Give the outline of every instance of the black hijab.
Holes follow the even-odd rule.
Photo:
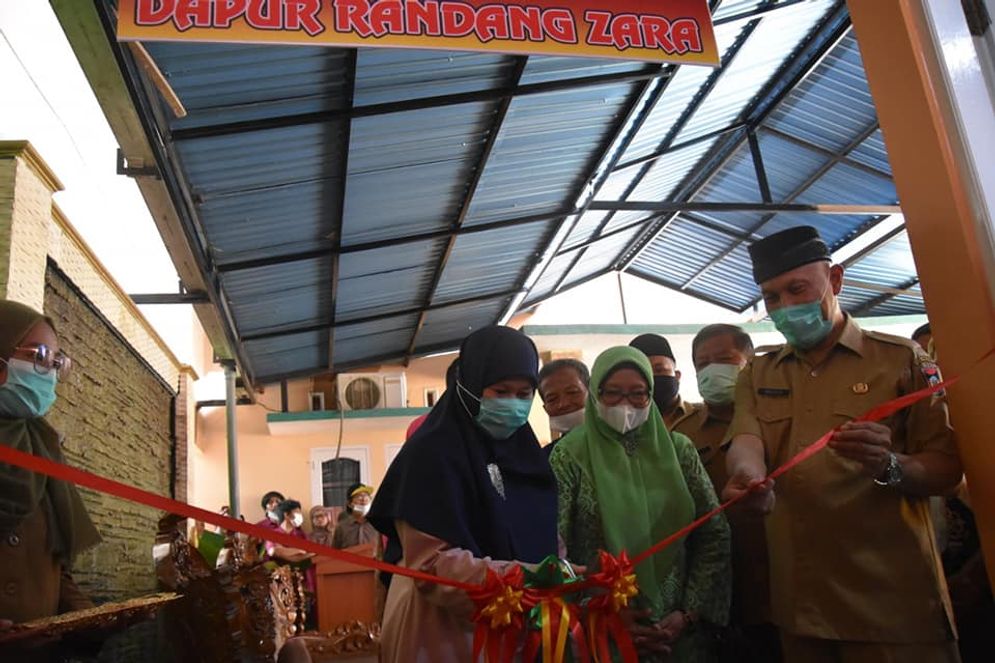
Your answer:
[[[428,417],[403,447],[386,474],[367,519],[389,539],[384,559],[394,563],[403,555],[394,522],[401,519],[419,530],[480,557],[536,563],[557,551],[557,492],[555,478],[528,422],[506,440],[495,440],[473,421],[480,403],[451,383]],[[465,339],[460,350],[457,380],[470,394],[480,398],[484,388],[508,378],[523,378],[537,384],[538,358],[534,343],[519,331],[497,326],[480,329]],[[487,465],[496,465],[500,471],[505,497],[501,496],[492,482]]]

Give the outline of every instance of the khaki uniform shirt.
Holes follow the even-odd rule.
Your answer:
[[[951,613],[929,513],[928,500],[907,496],[898,488],[880,486],[862,472],[859,464],[843,458],[828,448],[779,478],[775,487],[776,505],[766,524],[770,563],[773,622],[792,635],[865,642],[914,643],[939,642],[953,638]],[[834,427],[856,418],[873,406],[924,387],[938,378],[935,366],[919,347],[907,339],[862,330],[848,317],[842,336],[824,364],[814,367],[789,346],[757,358],[743,371],[737,384],[735,417],[729,435],[752,434],[763,439],[769,469],[779,466]],[[882,421],[891,428],[894,452],[910,454],[928,451],[957,454],[944,399],[937,394]]]
[[[732,531],[732,552],[733,582],[731,621],[737,624],[761,624],[770,622],[768,560],[763,516],[738,509],[732,509],[725,512]],[[688,413],[674,423],[672,430],[687,436],[693,441],[720,500],[722,491],[727,483],[726,454],[728,450],[728,430],[732,419],[721,417],[703,403],[691,406]]]
[[[669,413],[665,415],[661,414],[666,427],[670,430],[676,421],[682,418],[694,410],[695,406],[694,404],[690,404],[679,397],[677,406]]]
[[[92,603],[80,592],[69,573],[53,555],[47,552],[47,519],[43,510],[39,509],[23,520],[12,532],[5,534],[0,542],[0,618],[9,619],[17,623],[82,609],[93,607]]]

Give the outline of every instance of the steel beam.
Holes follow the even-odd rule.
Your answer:
[[[741,121],[726,127],[712,131],[697,137],[673,144],[650,154],[623,162],[614,167],[613,171],[618,172],[639,165],[653,163],[665,156],[700,143],[706,142],[746,129],[747,125]]]
[[[137,305],[157,305],[180,304],[205,304],[211,302],[206,292],[186,292],[182,293],[173,293],[133,294],[128,297]]]
[[[415,350],[419,333],[424,324],[428,308],[435,297],[446,267],[457,242],[457,234],[462,227],[469,213],[474,197],[479,186],[511,105],[513,97],[505,97],[500,103],[476,169],[472,177],[458,215],[452,225],[452,233],[438,262],[423,302],[423,306],[405,353],[405,366]],[[519,87],[528,61],[528,56],[521,56],[516,59],[515,67],[511,76],[511,87]]]
[[[472,225],[455,229],[451,226],[443,230],[433,231],[386,239],[365,242],[341,246],[337,249],[331,247],[307,250],[271,256],[226,262],[218,265],[217,270],[222,273],[251,269],[325,257],[337,254],[342,255],[403,245],[475,234],[500,229],[545,222],[575,213],[575,209],[520,217]]]
[[[770,80],[765,88],[741,114],[737,121],[755,130],[777,109],[794,89],[810,76],[833,50],[846,36],[850,28],[849,16],[844,0],[838,0],[836,5],[822,22]],[[739,150],[747,136],[746,132],[736,140],[723,140],[701,161],[709,166],[693,169],[678,187],[674,200],[690,200],[702,190],[709,180],[715,176],[725,162]],[[639,255],[673,219],[673,214],[658,221],[620,254],[616,264],[616,269],[626,270],[637,259]]]
[[[809,177],[792,191],[786,198],[782,207],[790,207],[792,202],[800,196],[825,175],[844,157],[878,129],[877,119],[866,127],[836,155],[828,160]],[[685,290],[737,249],[744,242],[739,241],[704,266],[682,284],[681,291]],[[845,214],[868,214],[872,215],[900,213],[900,206],[882,206],[868,211],[857,211],[841,212]],[[752,235],[758,232],[780,211],[802,211],[788,209],[765,213],[758,222],[748,229],[747,234]]]
[[[369,105],[325,111],[298,114],[190,128],[172,130],[172,140],[186,140],[328,122],[338,120],[372,116],[480,102],[504,100],[516,97],[649,80],[669,75],[669,71],[657,68],[647,68],[634,72],[620,72],[522,85],[518,84],[491,89]]]
[[[749,130],[747,134],[750,150],[761,198],[764,203],[772,203],[773,200],[766,171],[763,160],[762,153],[755,131]]]
[[[336,329],[406,316],[420,315],[424,312],[429,312],[463,305],[511,297],[520,293],[520,289],[513,289],[493,293],[489,293],[431,305],[393,311],[388,311],[372,315],[342,320],[336,320],[334,324]],[[329,331],[332,327],[328,322],[310,325],[278,329],[272,331],[254,332],[244,335],[240,339],[242,343],[300,334]]]
[[[179,163],[174,146],[167,136],[161,136],[160,128],[168,125],[158,110],[159,106],[152,101],[158,93],[148,88],[140,70],[129,51],[121,47],[115,36],[115,26],[116,20],[109,5],[104,2],[96,2],[95,7],[110,49],[118,65],[150,148],[155,158],[159,173],[174,206],[192,255],[206,286],[206,292],[221,320],[225,340],[229,346],[241,372],[249,383],[253,382],[252,368],[244,351],[238,341],[237,328],[231,311],[227,304],[212,260],[206,249],[206,242],[191,194],[182,178],[177,176],[174,165]]]
[[[348,170],[351,136],[351,119],[344,123],[341,139],[342,150],[341,167],[342,175],[339,193],[339,208],[333,220],[335,227],[332,233],[333,253],[331,257],[331,304],[330,321],[328,335],[328,371],[333,372],[335,367],[334,356],[336,313],[339,289],[340,253],[337,249],[341,248],[348,180]],[[358,50],[354,49],[349,53],[346,67],[349,77],[346,82],[345,99],[348,108],[352,107],[354,99],[357,71]]]
[[[760,19],[755,19],[744,27],[725,55],[720,67],[714,70],[696,93],[663,140],[658,151],[665,152],[672,147],[677,137],[707,98],[747,41],[760,22]],[[636,189],[652,167],[652,163],[645,163],[639,173],[621,195],[623,201]],[[563,273],[554,288],[554,292],[559,289],[569,274],[586,253],[585,249],[579,253]],[[605,216],[593,235],[598,236],[610,223],[614,216],[614,212]],[[589,209],[597,209],[597,203],[592,203]],[[770,5],[769,0],[765,5]]]
[[[803,213],[812,213],[828,215],[876,215],[902,213],[899,205],[815,204],[784,202],[786,203],[746,202],[707,202],[685,201],[681,202],[625,201],[599,201],[592,204],[590,209],[596,211],[642,211],[660,213],[700,212],[715,213],[744,212],[761,212],[773,214],[784,212]],[[820,169],[820,177],[826,173]],[[799,192],[789,198],[797,198]]]
[[[768,126],[759,126],[757,130],[777,137],[801,147],[838,160],[838,162],[870,174],[890,180],[892,179],[891,173],[860,162],[848,156],[841,157],[838,153],[826,148]]]

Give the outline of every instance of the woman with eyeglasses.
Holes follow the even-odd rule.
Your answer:
[[[11,628],[14,624],[94,606],[75,585],[70,572],[74,558],[82,551],[100,542],[100,537],[74,485],[5,464],[0,464],[0,631]],[[56,400],[56,383],[67,375],[71,365],[70,359],[61,351],[53,322],[42,314],[20,303],[0,299],[0,444],[58,462],[64,462],[60,447],[60,434],[43,419]]]
[[[584,423],[565,435],[549,458],[559,485],[559,530],[570,559],[593,568],[600,550],[636,555],[717,506],[717,499],[707,474],[689,438],[668,432],[652,397],[653,370],[645,354],[633,347],[614,347],[600,354],[593,367]],[[722,515],[636,567],[639,595],[624,617],[642,659],[690,662],[717,660],[715,628],[727,622],[730,597],[730,532]]]

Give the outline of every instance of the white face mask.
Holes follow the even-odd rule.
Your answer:
[[[624,434],[637,428],[648,420],[650,412],[650,405],[643,408],[637,408],[628,403],[624,403],[613,406],[608,406],[597,400],[597,408],[599,417],[612,428],[620,433]]]
[[[717,405],[725,405],[733,402],[735,394],[736,383],[741,369],[738,364],[730,364],[712,363],[697,372],[697,379],[699,392],[706,403]]]
[[[568,413],[549,417],[550,428],[553,433],[565,434],[584,423],[584,408]]]
[[[271,510],[267,510],[266,515],[269,520],[275,523],[279,523],[280,519],[278,515],[275,511]]]
[[[365,516],[369,512],[371,504],[367,503],[368,504],[354,504],[352,508],[354,513],[358,513]]]
[[[304,521],[304,518],[302,514],[298,513],[293,515],[291,520],[294,527],[301,527]]]

